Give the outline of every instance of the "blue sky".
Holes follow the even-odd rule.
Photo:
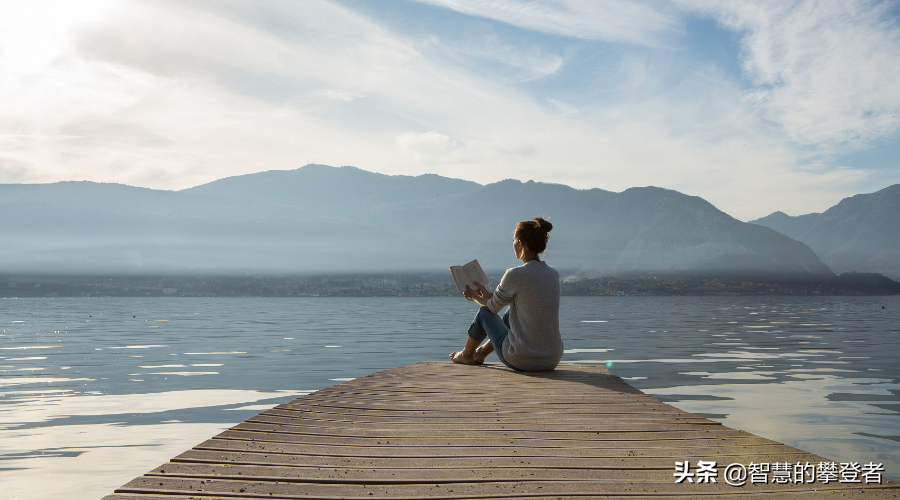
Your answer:
[[[793,215],[825,210],[846,196],[880,189],[900,181],[900,10],[894,1],[629,2],[606,0],[513,1],[437,0],[380,2],[344,1],[127,1],[87,0],[78,2],[4,2],[0,12],[0,182],[18,183],[90,180],[177,190],[223,177],[315,163],[352,166],[388,174],[434,173],[486,183],[511,178],[619,191],[635,186],[656,185],[703,197],[738,219],[749,220],[780,210]]]

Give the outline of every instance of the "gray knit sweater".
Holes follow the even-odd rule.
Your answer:
[[[501,348],[505,359],[518,369],[525,371],[542,371],[555,369],[562,357],[563,347],[559,327],[559,305],[560,295],[559,274],[554,268],[541,261],[534,260],[518,267],[508,269],[486,307],[496,314],[506,305],[510,305],[510,332]]]

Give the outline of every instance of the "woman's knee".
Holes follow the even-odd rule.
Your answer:
[[[483,307],[480,307],[476,315],[477,318],[482,319],[495,315],[494,314],[491,310],[486,307],[482,306]]]

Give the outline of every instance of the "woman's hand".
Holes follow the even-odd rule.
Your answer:
[[[489,292],[485,287],[476,281],[475,282],[476,288],[475,292],[478,296],[483,298],[486,300],[492,299],[493,293]]]
[[[482,306],[486,306],[493,294],[486,289],[479,283],[475,281],[476,289],[472,290],[470,286],[466,285],[466,290],[463,294],[467,300],[478,302],[477,303]]]

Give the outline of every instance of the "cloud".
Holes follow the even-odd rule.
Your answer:
[[[482,22],[471,22],[466,24],[460,35],[452,38],[441,38],[434,36],[429,39],[429,48],[434,48],[434,56],[465,69],[474,74],[481,74],[488,78],[508,82],[518,82],[532,80],[553,74],[560,70],[565,62],[564,56],[535,44],[530,45],[506,39],[495,31],[490,23]]]
[[[810,112],[791,111],[789,96],[799,88],[789,58],[765,57],[750,41],[776,8],[738,22],[713,7],[694,4],[684,8],[714,17],[744,34],[747,61],[760,60],[760,76],[750,87],[711,64],[699,64],[682,50],[663,47],[681,29],[684,13],[655,12],[650,4],[556,2],[545,4],[499,2],[446,4],[461,11],[482,12],[481,18],[464,22],[459,33],[408,32],[337,4],[313,0],[265,4],[137,2],[100,3],[71,23],[38,30],[51,44],[43,48],[38,63],[11,65],[7,61],[29,61],[23,45],[0,43],[0,92],[7,99],[0,111],[0,182],[39,182],[89,179],[168,189],[184,188],[231,175],[317,163],[354,166],[383,173],[413,175],[428,172],[485,183],[512,177],[621,191],[636,185],[659,185],[702,196],[733,215],[749,220],[777,210],[795,213],[823,210],[873,177],[865,171],[838,168],[809,154],[820,134],[835,145],[847,140],[830,123],[850,127],[862,142],[889,133],[890,125],[871,133],[831,118],[845,112],[843,99],[816,87],[808,104]],[[516,26],[571,34],[556,38],[506,32],[491,20],[507,12]],[[849,101],[870,99],[842,89]],[[868,114],[890,122],[889,112]]]
[[[0,126],[20,138],[5,137],[0,160],[29,172],[0,179],[41,181],[65,178],[108,180],[159,188],[182,188],[230,175],[275,168],[294,168],[310,162],[338,165],[352,164],[389,173],[420,173],[426,166],[447,175],[493,180],[508,176],[505,172],[477,167],[505,152],[530,149],[503,143],[509,135],[492,131],[507,128],[507,121],[532,122],[545,112],[523,95],[433,57],[424,56],[412,41],[388,31],[356,13],[328,3],[310,1],[283,8],[274,3],[270,15],[291,28],[289,37],[241,13],[223,9],[204,10],[178,4],[156,3],[117,4],[96,22],[79,25],[50,65],[14,80],[6,87],[18,105],[3,109]],[[513,65],[553,72],[559,60],[526,61],[527,55]],[[451,147],[455,143],[468,144],[467,148]]]
[[[363,94],[346,90],[336,89],[326,89],[324,90],[318,90],[311,93],[310,96],[314,98],[319,97],[324,97],[326,98],[345,102],[349,102],[359,98],[365,97]]]
[[[79,55],[87,59],[104,61],[142,70],[153,75],[208,82],[242,94],[278,103],[293,96],[312,93],[327,98],[355,97],[365,93],[365,89],[380,86],[391,80],[394,72],[417,54],[409,43],[350,11],[323,1],[312,1],[286,6],[274,3],[268,13],[290,30],[289,34],[275,30],[241,10],[242,5],[223,4],[204,9],[186,6],[176,2],[136,3],[116,17],[116,22],[84,27],[76,41]]]
[[[0,89],[9,99],[0,113],[0,164],[15,165],[27,174],[6,175],[0,181],[27,179],[34,181],[68,178],[108,179],[157,187],[183,187],[247,170],[295,167],[312,160],[343,164],[360,158],[341,158],[334,143],[359,144],[353,132],[344,132],[336,122],[348,102],[364,98],[368,89],[381,88],[381,102],[401,90],[391,84],[415,52],[406,42],[358,16],[325,2],[309,2],[277,14],[304,38],[278,36],[251,22],[236,22],[229,11],[196,9],[179,4],[131,2],[107,6],[90,21],[68,27],[43,64],[12,72],[8,61],[22,60],[23,45],[5,44]]]
[[[681,31],[682,27],[679,17],[663,11],[658,3],[650,3],[619,0],[564,0],[542,1],[504,0],[495,1],[479,0],[419,0],[470,15],[491,19],[526,29],[556,35],[585,39],[653,46],[662,46],[669,37]]]
[[[563,116],[574,116],[578,114],[578,109],[562,101],[547,97],[546,101],[552,104],[563,113]]]
[[[398,136],[397,139],[398,143],[411,150],[433,156],[446,153],[450,148],[455,146],[456,142],[448,136],[434,131],[429,131],[422,133],[405,133]]]
[[[804,0],[792,2],[777,1],[757,2],[713,2],[705,0],[682,1],[686,7],[709,14],[726,26],[742,34],[743,67],[753,86],[746,94],[747,101],[760,109],[765,116],[797,143],[831,151],[860,148],[880,139],[895,137],[900,129],[900,27],[887,16],[891,4],[862,0],[839,2]]]

